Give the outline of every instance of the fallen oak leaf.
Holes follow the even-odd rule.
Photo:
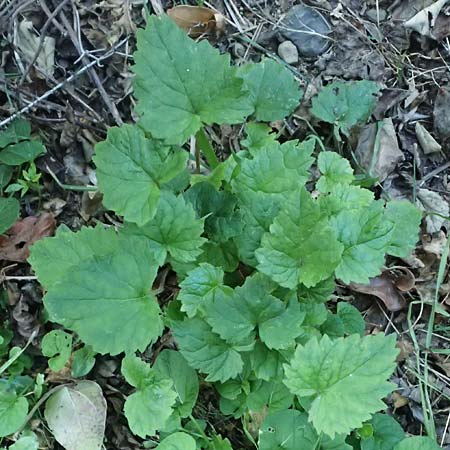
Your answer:
[[[25,262],[29,255],[29,248],[32,244],[41,239],[52,235],[56,227],[56,222],[52,214],[45,213],[37,217],[28,217],[18,221],[6,232],[0,238],[0,260],[14,261],[19,262]]]
[[[382,300],[388,310],[393,312],[401,310],[405,308],[406,304],[405,298],[403,296],[398,290],[392,277],[389,271],[384,271],[381,275],[370,279],[369,285],[352,283],[349,286],[351,290],[362,293],[375,296]]]
[[[185,5],[179,5],[167,10],[168,16],[182,29],[187,32],[190,37],[195,38],[206,35],[210,35],[216,31],[217,21],[215,13],[212,9],[206,7]]]

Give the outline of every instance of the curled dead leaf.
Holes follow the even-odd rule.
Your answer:
[[[396,288],[403,292],[408,292],[412,290],[415,286],[415,276],[410,270],[405,267],[396,267],[396,272],[391,271],[390,273],[394,280]]]
[[[212,9],[206,7],[183,5],[179,5],[167,10],[167,13],[172,20],[182,29],[188,33],[191,37],[195,38],[204,35],[209,35],[215,32],[217,25],[215,13]]]
[[[368,285],[358,284],[354,283],[350,284],[350,289],[366,294],[375,296],[382,300],[388,310],[393,312],[403,310],[406,306],[406,302],[404,297],[399,291],[394,278],[390,272],[391,271],[384,271],[381,275],[370,279],[370,283]]]
[[[0,238],[0,260],[14,261],[19,262],[25,262],[29,255],[29,247],[35,242],[45,237],[51,236],[54,232],[56,226],[56,222],[52,214],[45,213],[37,217],[28,217],[18,221],[5,233]]]

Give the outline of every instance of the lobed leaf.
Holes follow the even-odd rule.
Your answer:
[[[214,300],[216,296],[230,291],[231,289],[223,285],[223,279],[224,273],[222,269],[213,266],[207,263],[201,263],[198,267],[189,273],[185,280],[180,283],[180,291],[178,297],[182,304],[181,310],[187,313],[188,317],[194,317],[199,310],[204,310],[205,305]]]
[[[255,110],[255,116],[258,121],[270,121],[281,120],[292,112],[298,105],[302,95],[297,82],[292,73],[280,64],[271,59],[265,59],[259,63],[253,64],[249,64],[242,66],[238,72],[239,76],[243,78],[245,87],[249,90],[251,101]]]
[[[191,205],[186,203],[182,196],[176,196],[172,193],[168,191],[162,191],[160,200],[156,214],[151,220],[144,225],[140,227],[134,224],[127,223],[121,231],[126,235],[142,237],[149,246],[150,251],[157,255],[157,259],[163,263],[168,253],[172,259],[182,262],[194,261],[202,252],[201,248],[206,239],[201,236],[203,232],[203,221],[196,218],[194,210]]]
[[[208,324],[199,319],[195,318],[193,319],[187,319],[181,322],[175,322],[173,325],[173,334],[179,346],[180,351],[191,367],[195,368],[208,375],[205,381],[219,381],[223,382],[237,376],[243,370],[243,361],[237,347],[224,341],[216,334],[211,329]]]
[[[131,431],[135,434],[143,438],[155,435],[158,429],[163,429],[172,413],[177,394],[172,388],[172,382],[169,380],[161,380],[145,387],[130,395],[125,402],[124,409]]]
[[[322,175],[317,182],[316,187],[321,192],[327,192],[332,191],[335,186],[342,184],[350,184],[353,180],[353,170],[350,165],[350,163],[335,152],[327,151],[323,151],[319,153],[317,163],[318,161],[318,167]]]
[[[295,339],[301,332],[301,324],[304,318],[304,313],[300,310],[299,303],[295,300],[286,307],[283,302],[268,293],[264,284],[262,284],[259,277],[249,277],[243,286],[235,288],[233,294],[218,296],[206,305],[206,320],[212,327],[213,331],[217,333],[226,341],[238,344],[253,337],[254,330],[258,329],[260,338],[268,348],[274,348],[278,349],[290,346]]]
[[[140,239],[120,237],[111,230],[97,229],[83,229],[80,233],[60,232],[56,237],[40,241],[33,247],[31,261],[42,282],[47,285],[48,291],[44,299],[44,304],[51,319],[78,333],[81,339],[99,353],[117,354],[123,351],[143,350],[160,335],[162,328],[159,306],[150,290],[158,268],[158,263],[142,244]],[[50,252],[55,249],[57,255],[65,255],[59,258]],[[53,256],[54,261],[46,265]],[[121,324],[121,328],[116,328],[117,323]]]
[[[256,252],[259,270],[270,277],[284,287],[294,289],[301,283],[309,287],[329,278],[341,261],[343,246],[337,239],[335,232],[321,212],[318,204],[312,200],[305,188],[296,194],[295,201],[287,203],[270,227],[270,232],[263,235],[261,246]]]
[[[395,367],[395,359],[398,352],[395,346],[395,337],[380,334],[363,337],[356,335],[332,340],[326,335],[319,340],[313,338],[304,346],[298,346],[294,356],[289,365],[285,365],[285,383],[292,393],[300,397],[313,397],[309,413],[309,417],[318,433],[324,433],[334,438],[335,434],[348,434],[354,429],[362,426],[363,422],[370,419],[372,414],[385,408],[382,398],[391,392],[393,385],[385,380],[392,374]]]
[[[140,128],[135,125],[125,125],[119,128],[113,127],[108,130],[107,139],[96,145],[93,159],[97,167],[97,176],[100,189],[104,195],[103,202],[105,206],[124,216],[125,220],[141,226],[151,220],[156,213],[159,202],[161,185],[172,180],[184,170],[188,156],[187,153],[178,148],[173,148],[152,139],[148,139]]]
[[[418,232],[422,217],[422,212],[413,203],[406,201],[391,201],[387,203],[385,213],[385,219],[393,223],[394,227],[390,243],[387,249],[387,253],[399,257],[407,257],[415,247],[418,239]]]
[[[134,54],[134,85],[135,95],[138,100],[136,110],[141,116],[141,125],[156,138],[175,144],[183,144],[190,136],[195,134],[204,124],[223,123],[233,124],[243,122],[246,117],[254,111],[243,85],[243,81],[236,76],[236,69],[230,66],[230,55],[222,55],[206,41],[194,42],[167,16],[150,16],[146,29],[137,31],[137,50]]]
[[[324,87],[317,96],[312,99],[312,106],[311,111],[314,116],[321,120],[335,125],[337,131],[341,131],[347,136],[351,128],[357,124],[365,122],[371,114],[376,102],[376,95],[380,89],[375,82],[366,80],[351,82],[334,82]]]
[[[343,244],[344,248],[342,255],[342,260],[337,267],[335,273],[337,277],[347,284],[351,282],[367,284],[370,277],[378,275],[385,260],[385,253],[392,239],[393,225],[384,219],[384,204],[377,200],[364,209],[355,209],[348,211],[343,211],[329,221],[336,232],[338,241]]]

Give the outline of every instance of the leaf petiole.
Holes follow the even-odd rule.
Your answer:
[[[213,148],[206,135],[203,127],[196,134],[196,141],[197,149],[200,149],[203,153],[209,165],[212,169],[216,168],[220,163],[215,153]]]

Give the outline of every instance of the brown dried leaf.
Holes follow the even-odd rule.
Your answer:
[[[408,292],[415,287],[415,276],[410,270],[405,267],[397,267],[396,269],[402,273],[398,274],[396,273],[392,274],[396,288],[403,292]]]
[[[45,237],[52,235],[56,226],[56,222],[52,214],[45,213],[37,217],[30,217],[17,221],[4,235],[0,236],[0,260],[14,261],[19,262],[25,262],[29,255],[29,247],[35,242]]]
[[[400,150],[395,129],[391,117],[383,120],[382,127],[380,130],[377,124],[370,124],[364,127],[361,132],[356,150],[356,155],[361,166],[370,171],[372,176],[379,177],[380,181],[384,181],[387,177],[396,167],[398,163],[404,159],[403,152]],[[377,146],[377,135],[379,135],[378,144]]]
[[[406,307],[406,302],[403,296],[397,289],[389,271],[385,271],[379,276],[370,279],[370,283],[367,285],[353,283],[349,285],[351,290],[375,296],[382,300],[389,311],[398,311]]]
[[[216,28],[215,12],[209,8],[205,7],[184,5],[179,5],[167,10],[167,13],[172,20],[182,29],[188,33],[191,37],[195,38],[206,34],[207,35],[212,34]]]

